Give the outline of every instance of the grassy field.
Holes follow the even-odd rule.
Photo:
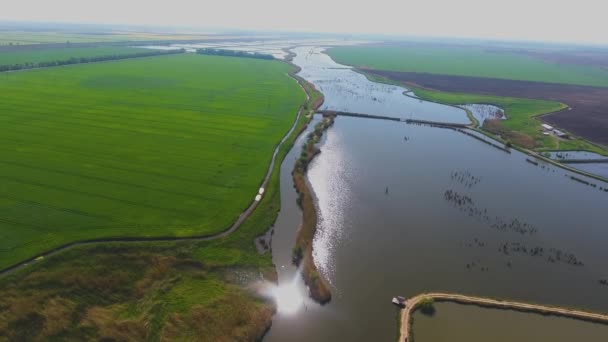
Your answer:
[[[38,44],[47,43],[64,43],[68,42],[75,43],[100,42],[111,42],[124,40],[128,37],[115,34],[91,34],[71,32],[37,31],[2,30],[4,31],[0,31],[0,45],[6,45],[10,44],[17,45]]]
[[[271,178],[261,203],[241,228],[226,238],[204,242],[185,241],[179,242],[107,243],[96,246],[79,247],[40,261],[0,280],[0,339],[17,340],[122,340],[246,341],[257,340],[271,322],[272,302],[258,298],[248,287],[260,279],[260,274],[271,281],[275,275],[270,254],[259,254],[253,243],[254,238],[263,234],[274,222],[280,208],[280,162],[290,150],[297,134],[307,121],[302,115],[295,131],[280,148]]]
[[[215,39],[217,36],[205,34],[183,34],[177,33],[171,34],[148,32],[122,31],[113,31],[113,30],[94,32],[79,32],[75,30],[55,31],[50,29],[25,31],[16,29],[0,30],[0,45],[25,45],[36,44],[59,43],[67,43],[65,42],[75,43],[111,42],[153,40],[184,40],[207,39]],[[231,36],[223,36],[224,39]]]
[[[272,61],[192,55],[180,55],[65,67],[6,74],[0,76],[0,119],[4,131],[0,139],[0,219],[0,267],[5,267],[43,251],[71,241],[103,237],[142,236],[181,236],[211,234],[226,229],[252,200],[267,168],[273,149],[291,124],[305,96],[298,85],[286,75],[290,66]]]
[[[478,47],[457,47],[451,46],[441,47],[428,45],[390,46],[362,46],[336,47],[328,50],[329,55],[339,63],[360,67],[383,70],[430,73],[436,74],[483,77],[533,81],[608,87],[608,70],[590,65],[560,64],[552,63],[523,54],[491,52]]]
[[[592,151],[602,154],[606,153],[603,149],[584,140],[576,138],[568,140],[559,139],[553,136],[542,135],[541,122],[535,118],[536,116],[563,109],[565,105],[554,101],[538,100],[504,97],[470,94],[452,93],[429,90],[415,87],[411,87],[416,95],[423,99],[446,104],[457,105],[471,103],[479,103],[492,104],[503,108],[508,120],[502,120],[491,125],[482,127],[493,133],[499,134],[516,144],[527,148],[541,150],[583,150]]]
[[[67,48],[31,49],[33,50],[15,51],[0,51],[0,65],[9,65],[16,64],[35,63],[53,61],[67,60],[71,58],[92,57],[97,56],[120,55],[124,55],[147,51],[139,48],[121,47],[97,47],[75,48]]]

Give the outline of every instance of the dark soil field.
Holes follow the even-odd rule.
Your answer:
[[[475,77],[436,75],[424,73],[400,72],[364,69],[366,73],[374,74],[400,81],[412,83],[423,87],[448,92],[472,93],[488,95],[551,100],[557,101],[567,104],[570,108],[562,111],[546,115],[541,118],[545,122],[564,129],[578,136],[599,144],[608,145],[608,88],[560,84],[510,80]]]

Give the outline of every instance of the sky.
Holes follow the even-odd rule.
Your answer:
[[[148,25],[163,26],[190,26],[194,27],[319,32],[388,34],[397,35],[505,39],[608,44],[608,22],[605,17],[607,5],[601,0],[419,0],[377,0],[369,1],[345,0],[222,0],[216,1],[200,0],[6,0],[0,12],[0,20]]]

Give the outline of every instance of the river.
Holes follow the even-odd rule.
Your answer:
[[[314,255],[318,268],[331,284],[333,299],[328,305],[320,306],[306,299],[293,310],[279,310],[265,339],[269,341],[392,341],[397,333],[396,311],[390,302],[393,295],[410,296],[427,291],[447,291],[603,311],[608,311],[608,286],[600,285],[598,280],[608,278],[605,263],[608,258],[606,223],[608,219],[608,192],[603,191],[605,184],[577,175],[598,187],[593,187],[572,180],[568,171],[541,162],[537,165],[527,162],[528,157],[516,151],[507,153],[453,130],[364,118],[338,117],[319,144],[322,153],[309,165],[308,178],[318,201],[319,223],[314,242]],[[324,109],[467,124],[465,110],[423,101],[402,95],[404,88],[370,82],[362,75],[332,61],[320,48],[296,47],[294,63],[302,68],[300,74],[325,94]],[[281,211],[275,224],[272,242],[273,260],[277,266],[281,286],[292,283],[298,295],[306,297],[306,289],[291,262],[291,253],[301,216],[296,204],[290,173],[303,140],[302,136],[281,165]],[[589,333],[608,338],[608,327],[602,326]],[[546,323],[553,329],[566,329],[567,325]],[[436,317],[450,316],[453,310],[443,315],[443,304]],[[467,339],[482,342],[491,337]],[[500,324],[508,325],[510,320],[501,318]],[[429,324],[421,324],[421,335]]]

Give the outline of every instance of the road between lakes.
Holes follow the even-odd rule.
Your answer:
[[[431,299],[438,302],[453,302],[463,304],[470,304],[488,308],[505,309],[547,315],[552,315],[598,323],[608,324],[608,315],[604,314],[571,309],[536,304],[494,299],[456,294],[446,293],[425,293],[413,297],[407,300],[405,306],[401,312],[400,324],[401,322],[399,341],[408,341],[410,337],[412,327],[410,326],[411,316],[423,299]]]
[[[261,195],[263,195],[260,190],[260,193],[256,193],[252,202],[239,216],[235,222],[227,229],[218,233],[209,235],[180,237],[132,237],[106,238],[78,241],[62,245],[47,251],[21,262],[0,270],[0,277],[25,267],[34,262],[74,247],[111,242],[138,242],[161,241],[207,241],[226,237],[238,229],[253,212],[256,208],[261,200]],[[270,181],[278,153],[281,147],[294,131],[297,126],[305,106],[303,104],[298,110],[296,117],[293,124],[277,145],[273,153],[268,169],[264,178],[260,185],[260,187],[265,189]],[[306,94],[306,103],[310,102],[310,95],[307,90],[302,84],[305,80],[288,72],[288,76],[296,81]]]

